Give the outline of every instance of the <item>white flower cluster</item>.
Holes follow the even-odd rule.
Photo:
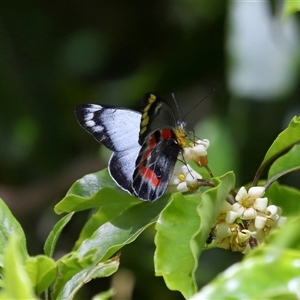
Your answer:
[[[187,164],[185,165],[176,165],[174,172],[169,183],[170,192],[171,191],[176,191],[174,190],[181,192],[194,191],[198,190],[199,186],[198,179],[202,179],[202,176],[193,169]]]
[[[198,166],[206,166],[207,164],[207,150],[209,146],[210,145],[209,140],[205,139],[201,140],[196,141],[189,147],[184,148],[183,157],[186,163],[192,161],[196,162]]]
[[[197,191],[199,187],[199,182],[197,181],[203,177],[194,170],[191,166],[186,163],[192,161],[197,162],[197,165],[202,166],[207,165],[207,149],[209,146],[209,141],[205,139],[206,140],[197,140],[189,147],[184,148],[183,155],[183,159],[186,164],[182,165],[176,165],[173,174],[169,183],[169,191],[176,191],[183,192],[192,191]],[[182,160],[182,157],[178,158]]]
[[[232,205],[225,201],[220,214],[216,221],[212,231],[215,238],[214,241],[217,247],[223,248],[246,253],[251,249],[250,244],[250,239],[254,238],[258,245],[264,242],[266,234],[273,228],[279,226],[279,227],[285,222],[285,217],[281,217],[281,210],[275,205],[268,205],[268,199],[264,197],[265,189],[264,187],[251,187],[248,191],[242,186],[235,197],[236,202]]]

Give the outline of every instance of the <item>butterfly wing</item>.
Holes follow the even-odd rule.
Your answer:
[[[171,107],[160,98],[151,93],[146,93],[143,98],[142,105],[141,113],[142,111],[142,116],[140,124],[139,141],[140,145],[144,144],[144,140],[148,137],[148,135],[154,132],[163,128],[169,128],[171,129],[177,126],[177,121],[174,113]]]
[[[120,187],[130,193],[133,193],[132,184],[132,179],[135,167],[135,162],[138,156],[141,147],[138,142],[139,130],[141,115],[139,112],[123,108],[93,104],[85,104],[75,107],[75,113],[78,123],[99,142],[114,152],[111,157],[109,163],[108,168],[111,176]]]
[[[136,167],[133,176],[133,180],[132,184],[135,195],[140,199],[153,201],[162,196],[168,185],[173,172],[176,161],[181,148],[178,144],[172,130],[166,129],[156,131],[148,136],[145,140],[136,161]]]

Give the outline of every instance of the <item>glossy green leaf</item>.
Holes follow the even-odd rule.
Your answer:
[[[300,141],[300,117],[294,117],[291,121],[287,128],[279,134],[268,150],[261,164],[260,169],[262,169],[280,153],[288,149],[293,145]]]
[[[5,249],[3,259],[4,264],[3,275],[3,289],[1,292],[2,295],[6,295],[8,297],[5,299],[37,299],[34,293],[31,283],[30,279],[27,274],[24,268],[24,262],[22,250],[22,241],[20,242],[17,234],[12,234]]]
[[[140,201],[140,203],[130,207],[117,216],[113,219],[99,227],[93,234],[91,237],[83,241],[77,251],[82,257],[92,248],[97,249],[96,261],[104,261],[110,257],[125,245],[132,242],[143,231],[156,220],[161,211],[165,207],[170,195],[166,195],[154,202],[146,202]]]
[[[266,192],[265,196],[270,200],[272,204],[274,204],[278,206],[282,209],[282,215],[285,216],[295,216],[300,215],[300,190],[299,190],[295,188],[280,184],[278,182],[274,182],[268,189]]]
[[[103,192],[100,191],[91,197],[100,197],[98,204],[99,208],[89,219],[85,224],[75,245],[74,250],[77,249],[84,240],[90,238],[93,233],[101,226],[107,222],[111,220],[130,207],[137,204],[140,204],[142,201],[134,197],[130,196],[126,193],[118,192],[111,189],[109,195],[103,195]]]
[[[111,178],[109,174],[107,169],[105,169],[94,173],[88,174],[84,176],[73,184],[67,193],[67,197],[69,195],[75,195],[80,196],[85,198],[89,198],[90,197],[98,191],[106,187],[115,188],[117,187],[113,180]]]
[[[2,199],[0,199],[0,255],[0,266],[3,266],[3,262],[2,260],[3,256],[3,252],[4,252],[7,246],[9,238],[14,234],[17,235],[18,239],[19,248],[22,259],[24,259],[28,257],[28,255],[26,247],[26,239],[22,228],[18,221],[14,217],[9,209]]]
[[[190,195],[185,197],[180,194],[173,195],[172,199],[162,212],[156,224],[157,233],[155,239],[156,249],[154,261],[155,265],[156,275],[163,276],[168,287],[172,290],[178,290],[187,298],[191,297],[196,291],[195,272],[197,268],[199,256],[205,245],[206,240],[222,205],[230,191],[234,185],[234,175],[230,172],[219,178],[214,180],[216,187],[212,188],[201,194]]]
[[[93,174],[89,174],[85,176],[74,184],[68,192],[66,196],[56,205],[54,209],[57,214],[66,213],[74,211],[80,211],[96,207],[100,209],[102,205],[106,205],[110,202],[118,207],[119,203],[128,207],[132,205],[136,204],[140,202],[138,199],[119,189],[109,176],[107,170],[104,170]]]
[[[268,179],[272,178],[272,177],[277,175],[288,170],[291,170],[296,168],[300,168],[300,145],[295,145],[292,149],[285,154],[278,158],[271,166],[268,173]]]
[[[190,300],[217,299],[298,299],[300,292],[300,251],[292,250],[288,249],[284,250],[276,247],[267,247],[260,255],[252,256],[246,258],[240,263],[234,265],[221,274],[192,298]],[[284,296],[288,298],[279,298]]]
[[[25,268],[37,295],[39,295],[47,289],[53,282],[56,276],[56,264],[52,259],[48,257],[43,255],[38,255],[40,256],[31,257],[26,260],[25,264]]]
[[[51,299],[60,300],[72,300],[80,288],[91,280],[95,278],[100,278],[107,277],[111,275],[116,272],[119,266],[119,258],[117,257],[116,259],[112,259],[105,262],[99,263],[86,268],[80,272],[73,276],[71,280],[70,279],[56,297]]]
[[[52,257],[54,252],[57,241],[63,229],[68,223],[71,219],[74,213],[69,213],[69,214],[60,219],[55,225],[49,235],[45,243],[44,248],[44,252],[47,256]]]

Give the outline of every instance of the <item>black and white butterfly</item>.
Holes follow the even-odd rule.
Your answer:
[[[75,115],[80,125],[97,140],[113,152],[108,164],[108,169],[111,176],[116,183],[124,190],[143,200],[149,201],[153,201],[162,196],[166,189],[171,178],[178,155],[182,152],[185,144],[185,135],[183,123],[178,122],[173,111],[169,105],[159,98],[154,95],[149,93],[144,96],[143,100],[141,113],[126,108],[94,104],[86,104],[80,105],[75,108]]]

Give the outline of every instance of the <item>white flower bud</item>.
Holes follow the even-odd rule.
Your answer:
[[[206,151],[210,145],[210,143],[208,139],[202,139],[204,140],[199,140],[195,143],[200,144],[201,144],[205,147]]]
[[[206,156],[207,154],[207,152],[204,146],[205,145],[198,145],[194,146],[191,150],[191,155],[193,159],[197,160],[199,156]]]
[[[277,206],[273,205],[271,205],[266,208],[266,209],[268,217],[272,218],[273,220],[273,218],[277,213]]]

